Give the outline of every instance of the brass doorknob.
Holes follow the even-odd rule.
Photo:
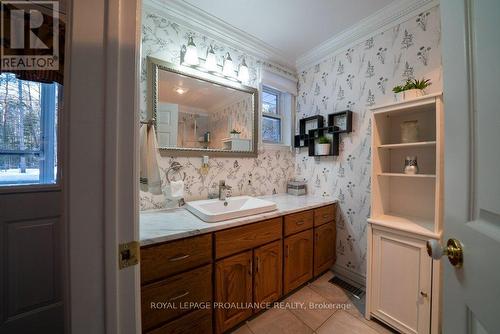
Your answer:
[[[447,241],[447,245],[448,246],[444,247],[440,245],[439,241],[435,240],[428,240],[426,245],[427,247],[427,252],[429,256],[436,260],[440,259],[442,256],[446,255],[452,265],[458,268],[463,265],[463,247],[460,241],[452,238]]]

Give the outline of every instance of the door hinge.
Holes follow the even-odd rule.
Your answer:
[[[121,269],[138,264],[140,259],[140,246],[138,241],[133,241],[123,244],[119,244],[119,269]]]

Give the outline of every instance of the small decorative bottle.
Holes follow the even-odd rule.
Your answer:
[[[418,169],[417,158],[416,156],[407,156],[405,160],[405,164],[404,173],[407,174],[414,175],[418,173]]]

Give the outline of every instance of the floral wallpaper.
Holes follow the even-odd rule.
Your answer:
[[[210,114],[210,127],[212,130],[212,134],[213,142],[218,146],[211,146],[211,148],[225,148],[221,141],[229,136],[229,132],[234,129],[240,131],[240,138],[245,139],[251,139],[253,134],[253,97],[249,94],[248,96],[240,100],[221,107],[218,111],[212,111]]]
[[[202,157],[178,157],[174,158],[165,156],[158,157],[162,179],[162,186],[166,187],[165,172],[173,161],[177,161],[184,166],[183,170],[186,174],[184,200],[192,200],[205,198],[216,191],[219,180],[225,179],[229,185],[233,187],[233,194],[247,194],[260,195],[286,192],[286,181],[293,176],[295,159],[289,150],[273,151],[261,149],[257,158],[211,158],[209,162],[210,167],[206,175],[201,170]],[[165,18],[146,6],[143,8],[140,80],[140,107],[141,119],[147,119],[147,57],[151,55],[168,62],[179,63],[181,46],[187,43],[188,35],[193,35],[195,44],[201,54],[211,44],[219,59],[229,51],[233,60],[237,65],[244,57],[249,68],[250,76],[249,86],[257,87],[260,80],[260,68],[270,69],[284,76],[295,77],[294,72],[260,59],[250,56],[210,38],[199,32],[190,30],[174,21]],[[140,206],[141,210],[166,207],[173,207],[178,205],[177,201],[170,201],[161,195],[153,196],[149,193],[141,192],[140,197]]]
[[[166,185],[165,173],[173,161],[179,161],[184,167],[181,173],[186,172],[184,199],[189,200],[205,199],[209,196],[218,196],[218,180],[224,180],[232,187],[231,194],[236,195],[242,194],[256,196],[286,192],[286,181],[292,177],[295,163],[292,155],[289,151],[273,150],[260,151],[257,158],[245,159],[224,158],[210,159],[208,172],[203,171],[201,158],[181,157],[182,158],[163,157],[160,161],[160,174],[162,178],[162,185]],[[177,201],[171,201],[160,195],[154,196],[149,193],[141,192],[140,201],[140,210],[146,210],[177,206]],[[181,176],[171,174],[176,180]]]
[[[402,23],[367,38],[361,42],[335,53],[310,68],[299,68],[298,73],[297,120],[312,115],[327,114],[348,109],[353,110],[353,133],[341,135],[340,152],[339,157],[323,157],[318,160],[308,156],[307,149],[302,149],[294,155],[288,151],[272,151],[259,149],[258,158],[214,158],[209,161],[210,169],[205,173],[201,167],[201,157],[161,157],[159,162],[164,185],[165,172],[174,160],[183,164],[186,173],[185,200],[205,198],[217,191],[218,180],[225,179],[233,188],[233,194],[246,194],[257,195],[286,192],[286,180],[292,177],[307,179],[309,193],[339,199],[337,251],[337,265],[360,276],[365,276],[366,266],[366,240],[367,218],[370,213],[370,186],[371,130],[369,107],[394,101],[393,87],[408,78],[430,78],[433,84],[427,89],[428,93],[441,91],[441,73],[440,20],[439,7],[434,7]],[[186,43],[188,34],[192,34],[200,51],[212,44],[216,53],[221,58],[228,50],[237,64],[244,56],[250,70],[250,86],[256,87],[259,81],[259,69],[268,68],[285,76],[294,77],[293,72],[248,55],[186,28],[173,21],[162,17],[154,11],[144,8],[143,19],[140,91],[142,97],[140,104],[141,117],[146,119],[146,60],[149,55],[174,63],[179,62],[181,45]],[[140,198],[141,210],[178,205],[161,197],[142,192]]]
[[[365,276],[366,266],[366,241],[367,219],[370,213],[371,129],[369,108],[377,104],[384,104],[394,101],[393,87],[408,78],[430,78],[433,84],[426,90],[427,93],[441,91],[441,71],[440,22],[439,7],[435,7],[406,21],[331,56],[311,68],[299,69],[299,95],[297,99],[297,120],[308,116],[320,114],[325,116],[330,113],[349,109],[353,111],[353,133],[341,135],[340,153],[338,157],[323,157],[318,161],[308,156],[307,149],[301,149],[295,159],[295,175],[307,179],[309,193],[330,197],[338,198],[339,202],[337,236],[337,265],[360,276]],[[295,131],[298,133],[298,122]]]

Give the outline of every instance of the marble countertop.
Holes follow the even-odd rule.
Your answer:
[[[296,196],[284,194],[257,197],[274,202],[277,206],[277,210],[260,214],[222,221],[217,223],[209,223],[205,222],[184,208],[142,211],[140,214],[140,242],[141,246],[154,244],[212,232],[232,227],[239,226],[296,212],[332,204],[337,202],[336,200],[313,196],[312,195]]]

